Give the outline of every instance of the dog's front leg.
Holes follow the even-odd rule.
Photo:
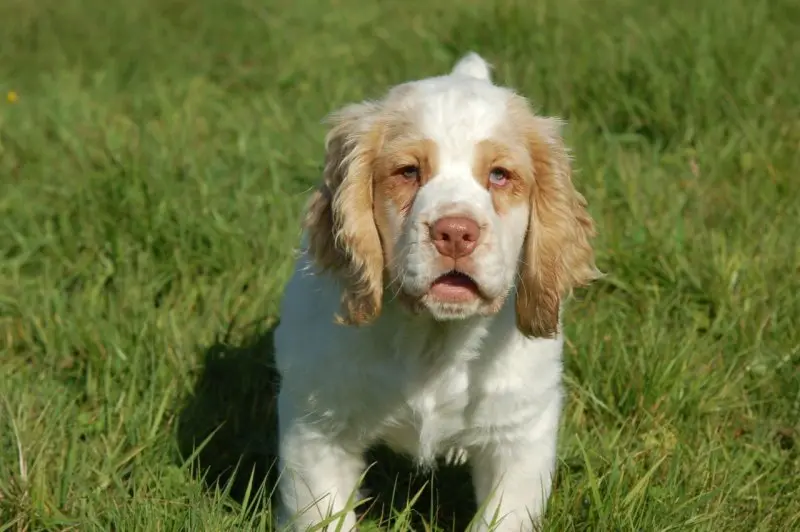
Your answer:
[[[315,423],[311,417],[296,415],[283,397],[279,402],[279,462],[280,470],[279,491],[282,503],[279,514],[280,530],[287,526],[290,530],[303,531],[328,521],[327,529],[347,532],[356,528],[356,517],[353,511],[359,480],[363,470],[363,455],[360,449],[355,449],[345,443],[340,436],[326,433],[323,424]],[[326,528],[314,528],[321,531]]]
[[[548,498],[550,494],[555,466],[555,438],[549,438],[545,441],[541,440],[535,444],[513,445],[505,444],[481,449],[476,451],[470,450],[470,461],[472,466],[474,487],[479,508],[479,513],[471,529],[472,532],[494,531],[499,532],[528,532],[535,530],[545,510]]]
[[[491,437],[481,445],[469,450],[469,460],[473,474],[473,480],[479,512],[470,531],[529,532],[538,528],[546,508],[551,491],[556,462],[556,445],[561,402],[559,395],[554,395],[551,401],[540,410],[539,414],[518,426],[509,426],[493,429]]]

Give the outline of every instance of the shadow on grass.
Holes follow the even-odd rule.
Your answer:
[[[203,352],[203,366],[193,393],[180,413],[177,438],[183,460],[194,458],[195,469],[209,488],[228,488],[233,499],[241,503],[246,496],[252,475],[252,487],[264,485],[265,493],[273,495],[277,479],[276,454],[277,445],[276,402],[279,380],[273,359],[273,336],[276,325],[237,346],[221,340]],[[434,523],[443,530],[464,530],[475,510],[470,477],[465,467],[455,468],[442,465],[433,473],[417,472],[411,461],[382,446],[369,451],[366,461],[370,466],[362,489],[369,498],[359,508],[365,518],[388,525],[414,500],[411,529],[425,529],[421,522]]]

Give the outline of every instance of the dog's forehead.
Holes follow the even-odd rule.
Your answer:
[[[436,142],[440,150],[468,155],[472,148],[481,141],[491,137],[505,119],[510,91],[486,81],[452,76],[441,76],[407,83],[399,87],[394,95],[413,118],[413,122],[421,135]]]

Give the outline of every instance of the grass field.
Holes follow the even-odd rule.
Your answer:
[[[2,0],[0,9],[0,530],[268,530],[274,377],[269,368],[269,330],[291,265],[301,209],[322,165],[323,116],[346,102],[377,95],[396,82],[444,72],[466,50],[476,50],[494,63],[496,80],[520,89],[544,113],[566,117],[580,186],[598,223],[598,264],[609,276],[580,294],[568,307],[567,389],[557,483],[547,516],[547,530],[639,530],[787,531],[800,529],[800,65],[800,4],[791,0],[655,1],[612,0],[480,1],[242,0]],[[472,510],[464,472],[443,470],[429,490],[423,477],[406,481],[407,464],[396,458],[381,462],[373,482],[379,499],[366,521],[380,527],[454,526]],[[392,505],[393,476],[401,475]]]

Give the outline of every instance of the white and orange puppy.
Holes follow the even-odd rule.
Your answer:
[[[471,52],[447,75],[405,83],[391,89],[382,99],[350,105],[333,115],[323,179],[308,208],[300,256],[284,296],[275,348],[282,381],[279,402],[282,522],[302,531],[334,514],[345,531],[356,527],[355,513],[349,509],[365,466],[362,453],[379,441],[428,465],[439,456],[467,457],[481,511],[474,521],[474,530],[530,531],[545,510],[555,466],[557,431],[562,404],[562,302],[572,289],[597,277],[590,240],[595,232],[583,198],[571,184],[570,159],[560,137],[560,120],[536,116],[524,98],[491,82],[488,63]]]

